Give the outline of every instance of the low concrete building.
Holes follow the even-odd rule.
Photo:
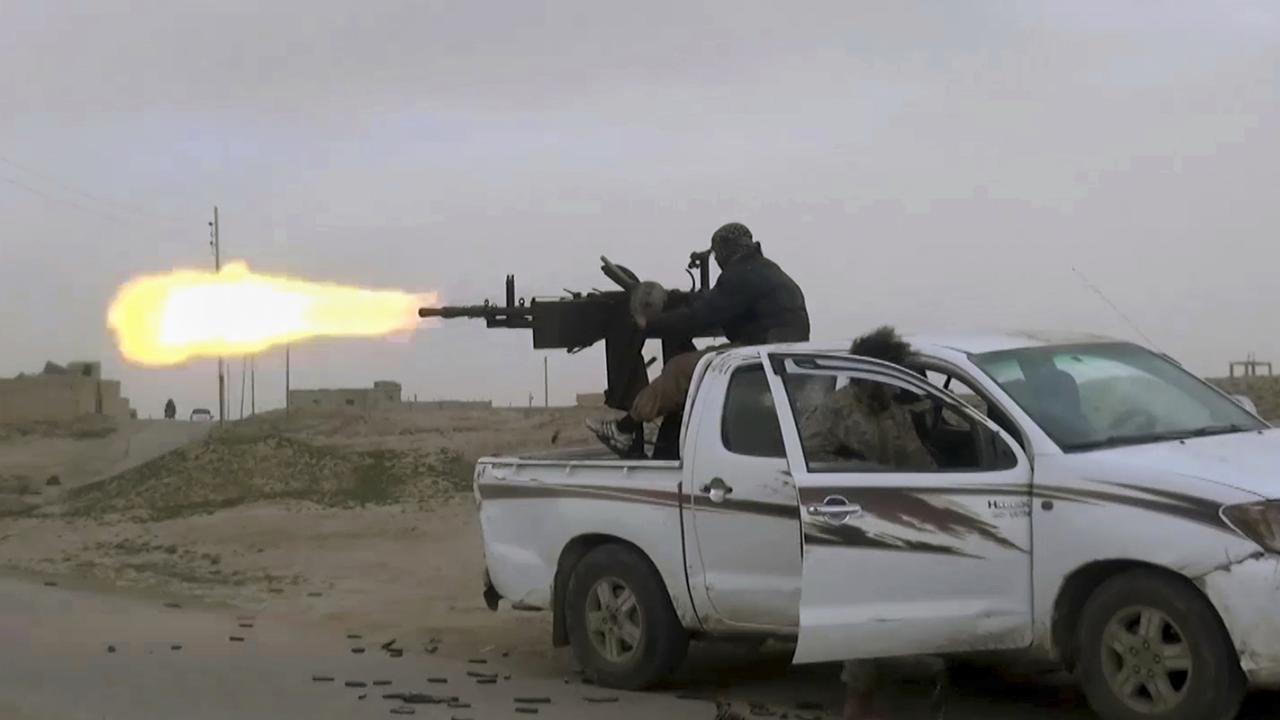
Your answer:
[[[124,420],[134,416],[128,400],[122,396],[120,381],[102,379],[100,363],[94,362],[73,362],[63,366],[47,362],[41,373],[32,375],[23,374],[14,378],[0,379],[0,422],[13,423],[36,421],[66,421],[85,415],[104,415]]]
[[[492,409],[492,401],[486,400],[430,400],[426,401],[415,401],[411,404],[413,408],[418,409],[443,410],[479,410]]]
[[[580,393],[576,395],[576,405],[579,407],[604,407],[605,401],[605,397],[604,393]]]
[[[368,410],[401,404],[402,387],[397,381],[376,381],[372,388],[336,389],[306,389],[290,390],[288,394],[288,404],[291,409],[304,410]]]

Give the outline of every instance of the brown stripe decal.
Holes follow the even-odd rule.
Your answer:
[[[856,494],[866,491],[883,491],[922,495],[978,495],[1006,497],[1011,496],[1029,497],[1030,493],[1030,485],[1005,484],[988,486],[976,485],[932,486],[860,486],[856,485],[834,486],[814,486],[800,488],[800,498],[805,504],[820,502],[828,496],[839,495],[848,497],[849,493]]]
[[[678,507],[680,496],[675,489],[669,491],[646,488],[631,488],[615,486],[571,485],[554,485],[542,483],[516,482],[482,482],[479,486],[481,500],[537,499],[594,499],[672,507]],[[726,499],[724,504],[711,504],[703,499],[686,496],[685,502],[703,500],[697,504],[697,511],[722,512],[731,512],[786,519],[799,519],[798,507],[793,503],[772,503],[760,501]]]
[[[837,546],[855,549],[869,549],[918,553],[937,554],[975,558],[959,548],[906,539],[884,534],[873,534],[855,525],[830,525],[814,522],[806,522],[804,526],[804,538],[807,545]]]
[[[751,500],[735,500],[731,496],[722,504],[711,503],[704,498],[696,496],[690,496],[686,502],[692,501],[697,512],[717,512],[740,513],[789,520],[799,520],[799,507],[794,503],[774,503]]]
[[[822,487],[802,489],[801,496],[805,504],[821,504],[827,497],[840,496],[860,506],[865,514],[887,523],[910,530],[942,535],[958,540],[977,536],[1007,549],[1025,553],[1029,552],[1004,536],[998,526],[970,513],[931,502],[925,495],[979,495],[1013,497],[1023,497],[1030,501],[1030,487],[1005,486],[986,488],[958,488]],[[898,538],[893,539],[903,542],[909,542]]]
[[[1092,505],[1117,504],[1175,517],[1233,534],[1234,530],[1220,517],[1221,502],[1162,489],[1108,482],[1099,484],[1130,492],[1119,492],[1101,489],[1038,485],[1033,488],[1021,484],[918,487],[821,486],[801,488],[799,494],[803,505],[820,504],[828,497],[838,496],[861,506],[865,515],[908,530],[963,540],[976,536],[1012,551],[1029,552],[1004,536],[997,525],[962,510],[933,503],[927,496],[975,496],[1047,499]],[[633,503],[679,509],[681,497],[676,486],[670,490],[590,485],[560,485],[523,481],[519,482],[481,482],[478,487],[482,500],[531,499],[583,499]],[[852,524],[833,525],[807,519],[802,525],[806,544],[976,557],[960,548],[871,532]],[[685,496],[685,502],[694,501],[699,512],[735,513],[788,520],[800,519],[799,509],[793,504],[727,498],[723,504],[712,504],[699,497]]]
[[[639,488],[590,486],[551,485],[542,483],[520,482],[483,482],[478,485],[482,500],[535,499],[592,499],[675,507],[679,507],[679,494],[675,488],[669,491]]]
[[[1217,518],[1221,523],[1220,512],[1223,506],[1221,502],[1211,499],[1194,496],[1179,492],[1156,488],[1146,487],[1124,483],[1110,482],[1104,484],[1137,492],[1186,506],[1190,510],[1195,510],[1199,515]]]
[[[1141,509],[1160,514],[1178,518],[1234,534],[1235,532],[1220,516],[1221,504],[1205,498],[1198,498],[1174,492],[1112,483],[1104,483],[1116,487],[1123,487],[1144,493],[1151,497],[1143,497],[1110,491],[1056,486],[1044,486],[1039,489],[1073,498],[1081,498],[1104,504],[1117,504]]]

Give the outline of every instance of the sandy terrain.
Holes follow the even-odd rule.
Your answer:
[[[169,603],[140,591],[99,592],[79,581],[62,581],[51,587],[28,578],[0,576],[0,634],[5,640],[0,656],[0,718],[7,720],[262,720],[349,720],[385,718],[394,711],[434,720],[514,717],[516,708],[532,706],[546,720],[652,720],[712,720],[714,704],[659,693],[641,694],[606,691],[572,679],[532,677],[513,659],[494,654],[483,665],[447,658],[385,635],[357,636],[300,618],[263,617],[242,610]],[[482,683],[474,671],[491,678]]]
[[[263,616],[306,617],[342,631],[395,635],[407,643],[424,644],[439,638],[442,655],[462,657],[498,647],[550,668],[549,624],[541,614],[491,613],[480,599],[481,552],[475,515],[465,498],[446,500],[440,510],[424,511],[391,506],[339,510],[296,501],[261,502],[208,514],[148,523],[78,519],[23,519],[8,523],[0,542],[0,564],[49,576],[75,576],[111,586],[158,592],[166,596],[246,609]]]
[[[6,523],[0,546],[0,565],[50,576],[74,575],[114,586],[137,588],[217,604],[228,604],[266,614],[313,617],[341,628],[369,632],[412,630],[417,636],[403,639],[426,642],[433,636],[445,640],[446,652],[469,654],[494,644],[542,656],[550,631],[543,616],[490,612],[480,599],[481,555],[478,524],[467,497],[445,499],[438,510],[418,510],[399,506],[335,509],[297,501],[261,502],[211,513],[152,522],[134,522],[117,519],[26,518]]]
[[[128,464],[119,450],[162,427],[173,428],[165,437],[191,440],[191,424],[150,421],[97,438],[64,431],[63,437],[10,433],[0,440],[0,474],[41,479],[30,502],[40,508],[0,521],[0,567],[49,576],[77,577],[108,586],[136,588],[213,604],[225,604],[273,615],[307,617],[344,629],[371,632],[397,630],[405,641],[441,640],[441,653],[461,656],[502,647],[554,672],[549,638],[549,619],[537,614],[491,613],[480,598],[482,556],[478,524],[469,490],[472,463],[479,454],[586,444],[591,440],[581,425],[586,409],[429,411],[408,408],[376,415],[267,415],[231,425],[180,450],[139,463],[136,451]],[[58,473],[63,485],[44,488],[43,478]],[[105,471],[125,468],[112,478],[90,483]],[[164,444],[148,438],[148,449]]]
[[[430,411],[409,409],[375,416],[341,415],[266,416],[231,425],[177,451],[163,455],[104,480],[48,489],[39,508],[0,519],[0,569],[72,586],[128,592],[178,601],[185,605],[306,623],[338,636],[348,632],[395,637],[403,644],[431,650],[443,660],[500,656],[527,677],[558,680],[572,673],[570,653],[551,648],[549,615],[488,610],[481,599],[482,546],[470,488],[471,465],[479,454],[593,445],[581,421],[599,410]],[[788,676],[786,648],[759,656],[732,646],[698,649],[680,685],[718,696],[729,681],[746,682],[750,700],[794,701],[800,694],[833,702],[838,690],[826,668]],[[19,444],[28,448],[31,438],[0,439],[0,457]],[[46,459],[51,468],[69,448],[55,443]]]
[[[61,586],[108,590],[182,602],[185,607],[299,623],[340,639],[346,632],[390,638],[448,661],[490,656],[519,669],[521,676],[557,682],[573,673],[568,651],[551,649],[548,615],[485,609],[480,594],[482,555],[477,518],[469,491],[472,465],[477,455],[592,445],[581,420],[599,411],[575,409],[547,410],[431,411],[409,408],[379,415],[266,415],[200,436],[209,428],[159,421],[116,428],[43,428],[41,435],[8,432],[0,436],[0,478],[24,478],[31,495],[2,495],[23,500],[0,515],[0,570],[57,581]],[[742,647],[697,647],[675,686],[700,695],[783,706],[814,702],[835,708],[840,690],[832,667],[788,668],[787,648],[766,648],[764,655]],[[1058,677],[984,673],[968,678],[954,716],[1015,718],[1054,707],[1053,718],[1089,717],[1073,684]],[[61,485],[45,487],[42,478],[58,473]],[[907,680],[907,703],[920,694]]]
[[[61,425],[41,423],[22,426],[0,425],[0,515],[24,511],[56,500],[68,489],[117,474],[204,437],[212,429],[210,424],[147,420],[119,421],[101,417],[87,417],[78,421]]]

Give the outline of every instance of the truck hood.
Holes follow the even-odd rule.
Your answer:
[[[1280,429],[1268,429],[1260,432],[1246,432],[1110,449],[1096,452],[1096,460],[1137,467],[1162,474],[1174,474],[1211,482],[1257,495],[1266,499],[1280,499]]]

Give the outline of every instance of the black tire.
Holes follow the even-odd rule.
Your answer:
[[[665,584],[655,568],[644,555],[629,547],[619,544],[607,544],[594,549],[584,556],[572,572],[566,594],[565,616],[570,643],[583,672],[600,686],[617,689],[638,690],[651,687],[665,678],[684,661],[690,638],[674,612]],[[629,629],[635,629],[638,621],[638,640],[633,643],[623,641],[618,647],[626,655],[612,660],[607,654],[608,638],[591,630],[588,614],[600,606],[599,586],[613,582],[633,592],[635,607],[626,611],[630,618]],[[618,626],[621,608],[615,608],[613,623]],[[625,597],[625,592],[614,596]]]
[[[1077,630],[1079,675],[1090,705],[1105,720],[1232,720],[1238,712],[1248,687],[1230,638],[1212,604],[1185,579],[1155,570],[1138,569],[1113,577],[1096,589],[1084,606]],[[1170,699],[1157,705],[1157,696]]]

